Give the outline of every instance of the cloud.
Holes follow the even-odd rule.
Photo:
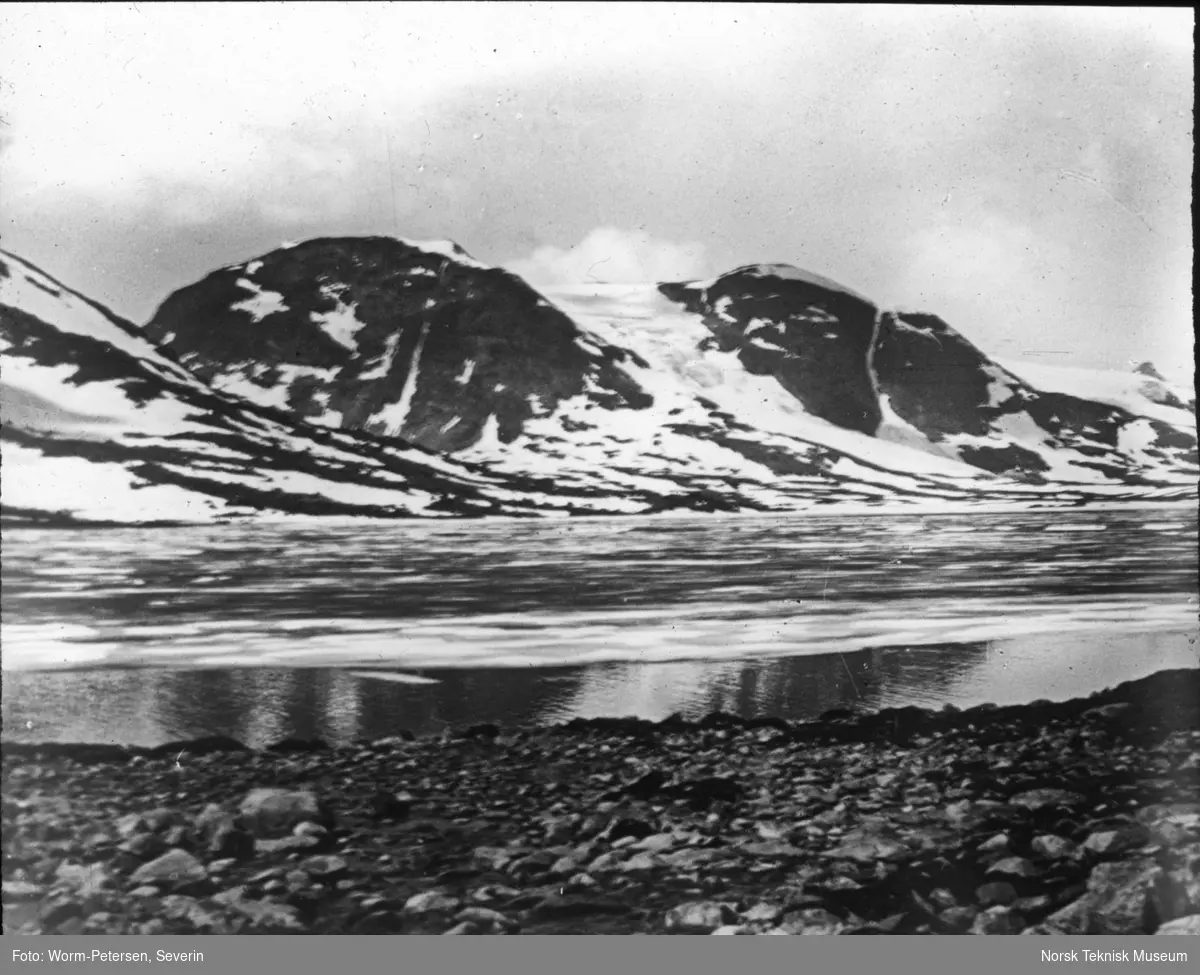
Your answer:
[[[694,242],[678,243],[655,238],[643,231],[604,226],[593,230],[578,244],[568,249],[551,246],[540,247],[527,257],[508,262],[507,267],[530,282],[539,285],[581,283],[634,283],[692,279],[704,276],[707,269],[704,245]]]

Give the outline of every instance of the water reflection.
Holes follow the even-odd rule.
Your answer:
[[[8,674],[3,685],[4,734],[8,740],[115,741],[144,745],[214,734],[229,735],[257,747],[291,736],[343,743],[386,736],[404,729],[423,735],[486,721],[510,727],[588,717],[630,715],[657,720],[677,712],[694,719],[716,709],[748,716],[777,715],[793,721],[809,720],[832,708],[867,710],[909,704],[938,707],[944,704],[1009,703],[1084,693],[1163,669],[1196,665],[1195,637],[1185,633],[1111,634],[1098,649],[1095,635],[872,649],[849,653],[763,660],[643,664],[623,662],[571,668],[432,669],[419,672],[438,683],[411,685],[326,668],[198,670],[141,669]]]

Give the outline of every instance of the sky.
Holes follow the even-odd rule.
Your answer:
[[[134,321],[146,321],[166,295],[218,267],[317,236],[385,234],[414,239],[453,239],[479,260],[513,269],[536,284],[707,278],[747,263],[788,262],[834,279],[884,305],[936,313],[991,355],[1053,364],[1121,368],[1149,359],[1171,378],[1190,380],[1192,356],[1193,13],[1190,9],[877,5],[452,3],[8,4],[0,6],[0,244]]]

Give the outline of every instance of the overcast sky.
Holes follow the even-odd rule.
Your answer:
[[[454,239],[480,260],[512,267],[536,282],[706,277],[752,261],[789,262],[836,279],[882,303],[936,312],[991,354],[1055,363],[1119,367],[1148,358],[1178,376],[1191,376],[1192,11],[1187,9],[669,4],[7,4],[0,9],[0,244],[139,322],[170,292],[221,266],[314,236],[364,234]]]

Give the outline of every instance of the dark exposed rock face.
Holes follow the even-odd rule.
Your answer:
[[[713,347],[725,352],[735,352],[748,373],[773,377],[813,415],[848,429],[873,434],[882,420],[868,365],[878,311],[872,302],[832,282],[787,265],[752,265],[731,271],[703,287],[689,284],[660,284],[662,293],[700,315],[713,334]]]
[[[934,443],[948,442],[963,461],[996,473],[1015,473],[1038,479],[1051,467],[1031,446],[1046,447],[1085,473],[1097,469],[1110,478],[1132,484],[1144,483],[1146,461],[1172,466],[1197,464],[1195,435],[1154,418],[1139,417],[1126,409],[1061,393],[1039,391],[997,364],[934,314],[883,313],[872,360],[880,396],[886,396],[892,411]],[[1146,442],[1135,454],[1122,444],[1122,437],[1131,435]],[[978,438],[984,442],[962,442],[961,437]]]
[[[437,451],[455,451],[476,443],[491,419],[500,443],[512,442],[530,417],[552,412],[562,400],[588,392],[608,408],[641,408],[652,400],[619,366],[625,352],[583,344],[578,326],[514,274],[479,264],[454,244],[435,250],[390,238],[315,239],[220,271],[169,296],[145,327],[146,335],[170,350],[201,379],[262,401],[272,401],[313,422],[404,439]]]

